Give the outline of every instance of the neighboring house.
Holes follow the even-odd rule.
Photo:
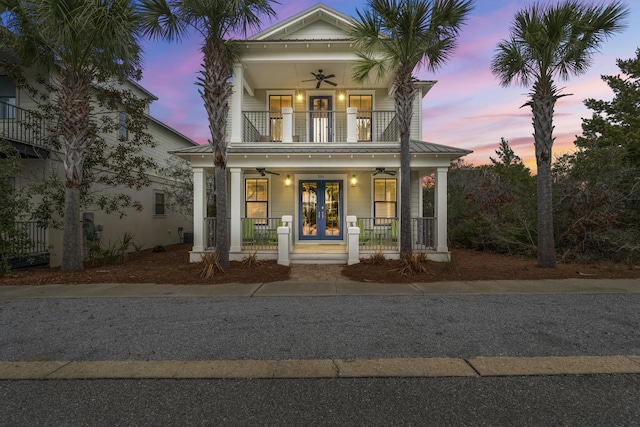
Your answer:
[[[255,252],[262,258],[272,258],[283,264],[313,262],[354,263],[361,256],[382,250],[389,258],[399,256],[400,147],[391,74],[383,81],[370,80],[365,86],[355,84],[351,76],[358,57],[346,33],[353,19],[322,4],[318,4],[243,41],[242,58],[234,67],[233,88],[228,126],[229,142],[227,165],[230,221],[230,258],[239,259]],[[411,135],[412,241],[414,251],[422,251],[434,260],[448,260],[447,233],[447,172],[451,162],[471,151],[420,141],[422,130],[422,100],[436,81],[418,81]],[[178,150],[174,154],[190,161],[194,175],[194,245],[190,260],[199,261],[203,252],[215,249],[214,228],[219,218],[206,218],[205,176],[214,173],[211,147],[207,145]],[[423,201],[423,183],[435,181],[435,201]],[[435,205],[434,217],[424,217],[424,204]]]
[[[125,194],[142,204],[143,210],[139,212],[133,209],[126,209],[126,216],[121,218],[118,214],[107,214],[99,210],[84,210],[78,220],[82,221],[85,246],[83,253],[87,253],[86,240],[89,235],[99,238],[104,247],[113,245],[122,240],[125,233],[133,234],[135,245],[149,247],[178,243],[191,236],[192,218],[167,210],[165,192],[168,182],[155,171],[148,171],[152,184],[139,190],[124,188],[102,190]],[[0,69],[0,138],[10,142],[20,153],[22,167],[19,176],[12,178],[17,191],[35,180],[44,179],[53,171],[63,176],[63,154],[46,142],[47,124],[34,116],[35,103],[25,92],[17,88],[8,76],[2,74]],[[16,226],[30,237],[33,246],[17,255],[28,255],[28,263],[48,264],[53,267],[61,264],[63,231],[56,229],[43,229],[35,222],[16,221]],[[147,109],[148,131],[157,146],[144,148],[144,154],[154,160],[158,167],[165,167],[169,152],[195,146],[195,142],[161,122],[151,117]],[[102,135],[108,143],[114,143],[119,138],[127,139],[126,114],[114,112],[119,121],[119,129],[111,135]],[[134,82],[128,82],[126,88],[138,96],[147,98],[153,101],[156,97]],[[34,204],[38,205],[38,200],[33,200]]]

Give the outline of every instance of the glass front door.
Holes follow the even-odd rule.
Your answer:
[[[310,142],[332,142],[333,136],[333,125],[332,100],[330,96],[310,96]]]
[[[300,226],[299,235],[301,240],[342,240],[343,236],[342,209],[342,181],[332,181],[314,180],[312,181],[300,181]]]

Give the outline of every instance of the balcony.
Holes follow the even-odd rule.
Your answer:
[[[355,143],[378,142],[399,142],[399,134],[398,123],[395,111],[359,111],[354,108],[349,108],[345,111],[294,111],[290,108],[285,108],[280,111],[244,111],[242,127],[243,134],[242,141],[247,142],[293,143],[297,142],[312,143]]]
[[[46,120],[35,113],[5,102],[0,101],[0,138],[11,142],[23,157],[48,157],[49,151],[53,148],[47,138],[47,131]]]

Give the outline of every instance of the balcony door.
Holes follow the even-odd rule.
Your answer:
[[[332,101],[332,96],[309,96],[310,108],[310,119],[309,123],[310,129],[310,142],[333,142],[333,124]]]
[[[343,240],[342,204],[342,181],[324,180],[304,180],[300,182],[300,205],[299,236],[300,240]]]

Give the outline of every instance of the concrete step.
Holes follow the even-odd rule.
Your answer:
[[[291,264],[331,264],[346,265],[348,260],[348,254],[344,253],[320,253],[298,252],[294,252],[290,254],[290,260]]]

